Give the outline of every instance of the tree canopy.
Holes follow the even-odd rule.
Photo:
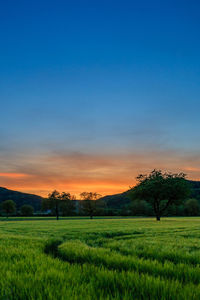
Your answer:
[[[24,204],[21,208],[21,210],[20,208],[21,215],[26,216],[32,216],[34,212],[34,210],[33,206],[26,204]]]
[[[56,215],[57,221],[61,212],[64,216],[66,214],[68,215],[72,214],[72,213],[75,208],[75,206],[72,200],[76,200],[74,199],[76,198],[69,193],[65,193],[65,192],[60,193],[56,190],[55,190],[49,194],[47,199],[44,199],[42,203],[42,209],[45,210],[50,209],[52,213]]]
[[[7,200],[3,202],[2,203],[2,209],[5,214],[6,214],[6,215],[8,219],[8,216],[14,213],[15,213],[16,209],[16,205],[14,201],[12,200]]]
[[[97,199],[98,199],[102,196],[101,195],[95,192],[84,192],[80,194],[82,201],[80,201],[79,206],[79,210],[84,214],[89,215],[91,219],[92,219],[97,210],[97,204],[98,206]]]
[[[190,194],[190,187],[188,183],[185,178],[187,176],[183,173],[176,173],[174,174],[154,169],[150,174],[146,175],[142,174],[136,177],[137,185],[130,190],[129,195],[133,201],[138,200],[144,200],[152,205],[154,212],[158,221],[160,218],[165,212],[170,205],[174,204],[178,205],[188,198]]]

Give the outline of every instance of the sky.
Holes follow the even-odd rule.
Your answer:
[[[200,6],[200,1],[154,1],[129,1],[105,0],[97,1],[78,0],[72,1],[50,0],[20,1],[8,0],[1,3],[0,18],[0,186],[20,191],[33,193],[45,196],[54,189],[71,193],[77,195],[84,191],[92,191],[105,195],[123,192],[135,184],[135,177],[140,173],[147,173],[155,168],[173,172],[184,172],[192,180],[200,180]]]

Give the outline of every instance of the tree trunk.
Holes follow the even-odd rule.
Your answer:
[[[56,203],[56,218],[58,221],[59,217],[59,210],[58,203]]]
[[[160,215],[156,215],[156,220],[159,221],[160,221]]]

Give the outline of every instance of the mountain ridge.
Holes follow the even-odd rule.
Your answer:
[[[33,206],[35,211],[39,211],[41,208],[41,204],[43,197],[34,194],[19,192],[20,191],[15,191],[4,187],[0,187],[0,203],[6,200],[13,200],[16,204],[17,209],[20,209],[21,206],[25,204],[28,204]]]
[[[25,204],[28,204],[33,206],[35,211],[39,211],[41,208],[41,203],[44,198],[38,195],[11,190],[4,187],[0,187],[0,203],[6,200],[13,200],[16,204],[18,210],[21,206]],[[109,195],[104,196],[99,199],[105,201],[107,209],[121,209],[129,205],[131,201],[129,197],[128,196],[128,191],[125,191],[125,192]],[[189,180],[187,181],[191,184],[192,190],[191,197],[193,197],[199,200],[200,203],[200,181]],[[75,201],[79,201],[81,200],[77,200]]]

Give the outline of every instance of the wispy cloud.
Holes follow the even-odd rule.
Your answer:
[[[197,153],[189,154],[178,151],[167,150],[163,151],[159,150],[153,151],[147,149],[139,151],[137,150],[127,153],[117,153],[109,154],[60,151],[55,151],[42,154],[25,154],[14,157],[4,155],[0,157],[0,179],[1,185],[9,188],[46,195],[54,188],[64,191],[68,191],[77,195],[81,192],[87,190],[96,191],[102,194],[110,194],[124,191],[135,184],[135,178],[138,173],[145,173],[149,172],[154,168],[159,168],[165,170],[169,170],[173,172],[183,172],[187,173],[190,179],[200,179],[200,158]]]
[[[30,176],[28,174],[18,173],[0,173],[0,177],[9,178],[13,179],[24,178]]]

